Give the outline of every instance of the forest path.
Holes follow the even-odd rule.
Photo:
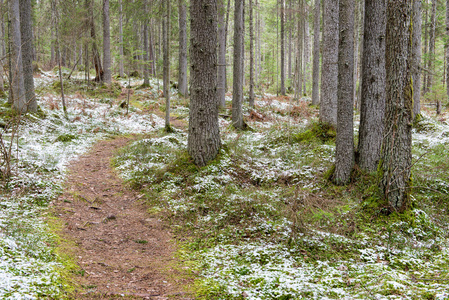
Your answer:
[[[124,295],[132,299],[189,299],[187,294],[182,292],[181,286],[190,284],[177,268],[177,262],[174,256],[175,247],[168,229],[161,220],[147,212],[147,207],[137,192],[129,189],[111,168],[110,161],[116,150],[126,145],[131,140],[121,137],[111,140],[99,141],[91,151],[70,164],[64,192],[54,204],[57,215],[65,225],[61,233],[75,244],[73,251],[81,271],[75,279],[85,290],[76,292],[75,299],[107,299],[120,298]]]

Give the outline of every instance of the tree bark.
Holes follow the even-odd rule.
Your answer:
[[[323,33],[323,48],[322,61],[321,84],[320,118],[321,122],[330,124],[336,128],[337,120],[337,94],[338,72],[338,38],[339,34],[338,17],[339,0],[324,0]]]
[[[11,51],[10,57],[11,63],[11,82],[9,103],[12,103],[15,110],[21,113],[25,113],[27,109],[25,94],[22,57],[22,44],[20,26],[20,19],[19,0],[10,0],[9,3],[10,29]]]
[[[255,97],[254,92],[254,38],[253,17],[253,0],[249,0],[249,18],[250,40],[250,61],[249,65],[250,71],[249,94],[249,106],[253,108],[254,108]]]
[[[280,72],[281,72],[280,76],[281,80],[280,85],[280,92],[281,96],[286,94],[285,83],[285,0],[280,0],[280,53],[280,60],[281,58],[280,67]]]
[[[120,54],[119,63],[119,75],[122,79],[124,76],[124,61],[123,63],[124,57],[123,37],[123,9],[122,0],[119,0],[119,56]]]
[[[233,77],[233,89],[232,112],[232,120],[233,126],[237,129],[243,129],[244,125],[242,109],[243,101],[243,68],[242,64],[243,46],[243,0],[235,0],[234,25],[234,46]]]
[[[320,103],[319,94],[319,74],[320,52],[320,12],[321,0],[315,0],[314,17],[314,30],[313,53],[313,65],[312,100],[312,105],[317,105]]]
[[[225,5],[225,0],[218,0],[217,4],[218,14],[218,66],[218,103],[220,107],[224,108],[226,104],[225,102],[226,84],[226,31],[225,16],[226,12]]]
[[[144,80],[143,85],[145,86],[149,86],[149,66],[148,45],[148,21],[147,17],[148,13],[148,5],[147,0],[143,0],[143,9],[145,13],[145,17],[143,21],[143,70]]]
[[[377,170],[380,154],[384,124],[385,106],[385,79],[386,75],[385,64],[385,42],[386,20],[386,4],[385,0],[365,0],[365,15],[363,55],[362,72],[362,84],[358,153],[358,164],[361,169],[368,172],[373,172]]]
[[[193,159],[195,164],[199,166],[205,166],[209,161],[214,159],[217,155],[221,146],[219,131],[218,116],[217,71],[217,10],[216,1],[212,0],[190,0],[191,30],[191,46],[190,50],[191,62],[191,97],[189,119],[188,151]]]
[[[429,31],[428,14],[428,10],[426,7],[425,11],[424,20],[424,40],[423,55],[424,59],[423,63],[425,68],[428,68],[428,59],[429,61],[428,54],[428,36]],[[427,93],[428,92],[427,87],[427,79],[428,77],[426,72],[423,77],[422,91],[423,95]]]
[[[165,1],[165,11],[163,31],[163,80],[164,96],[166,100],[166,104],[165,127],[167,131],[170,131],[170,92],[169,71],[170,67],[169,54],[169,48],[170,40],[169,42],[170,24],[170,1]]]
[[[432,88],[433,82],[434,63],[435,57],[435,45],[436,23],[436,0],[432,0],[431,20],[430,22],[429,43],[429,50],[428,57],[429,55],[428,65],[428,69],[429,71],[427,77],[427,86],[426,90],[428,91]]]
[[[420,113],[421,81],[421,76],[422,72],[421,61],[422,33],[422,3],[418,0],[414,0],[413,5],[413,35],[412,60],[412,68],[413,90],[413,115],[415,116]],[[449,94],[449,88],[448,90],[448,96]],[[449,27],[449,23],[447,26]]]
[[[387,7],[386,52],[386,102],[385,131],[381,151],[381,158],[379,166],[380,189],[383,195],[393,210],[400,212],[410,208],[410,200],[411,156],[412,137],[411,133],[412,125],[413,93],[410,66],[412,4],[410,0],[389,0]]]
[[[86,0],[89,10],[89,22],[91,35],[92,49],[93,58],[95,70],[96,70],[96,74],[95,81],[99,82],[104,80],[103,79],[104,75],[104,71],[101,63],[100,56],[97,46],[96,41],[96,33],[94,21],[93,0]]]
[[[23,71],[25,94],[25,100],[28,112],[37,112],[37,104],[34,87],[33,70],[33,64],[32,66],[34,52],[33,47],[33,33],[32,16],[31,11],[32,9],[31,4],[31,0],[19,0],[20,12],[21,41],[22,45],[22,55]]]
[[[354,0],[339,0],[339,23],[338,70],[338,103],[336,149],[335,172],[333,175],[333,181],[337,184],[341,185],[349,182],[354,163],[354,145],[353,122],[354,83],[354,14]]]
[[[187,23],[186,5],[185,0],[179,0],[179,60],[179,69],[178,86],[178,90],[180,94],[184,97],[188,97],[187,73]]]
[[[111,84],[112,79],[111,64],[110,38],[110,27],[109,4],[109,0],[103,0],[103,55],[104,75],[103,79],[106,84]]]

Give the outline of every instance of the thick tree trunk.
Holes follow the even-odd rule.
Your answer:
[[[32,9],[31,4],[31,0],[20,0],[20,22],[21,32],[22,54],[23,72],[24,80],[25,96],[25,100],[27,107],[27,111],[32,112],[37,112],[37,104],[34,87],[33,70],[33,64],[32,66],[34,52],[33,47],[33,35],[32,16],[31,11]]]
[[[254,43],[253,12],[253,0],[249,0],[249,18],[250,40],[250,61],[249,65],[250,71],[249,94],[249,106],[253,108],[254,108],[255,95],[254,94]]]
[[[365,0],[365,15],[364,36],[362,72],[362,90],[361,97],[359,139],[358,150],[358,163],[361,169],[370,172],[376,171],[380,156],[380,151],[382,140],[385,110],[385,79],[386,75],[385,64],[385,42],[386,18],[386,5],[385,0]]]
[[[119,63],[119,75],[122,79],[124,76],[124,61],[123,63],[124,57],[123,37],[123,9],[122,0],[119,0],[119,56],[120,54]]]
[[[232,112],[232,120],[233,126],[237,129],[243,129],[244,125],[242,109],[243,101],[243,67],[242,63],[243,47],[243,0],[235,0],[234,25],[234,46],[233,77],[233,89]]]
[[[192,157],[196,165],[203,166],[216,157],[221,146],[218,121],[217,68],[217,7],[214,0],[191,0],[190,10],[191,20],[191,73],[191,97],[189,119],[188,152]]]
[[[170,76],[169,71],[170,67],[169,52],[169,48],[170,42],[169,38],[170,28],[170,1],[165,1],[165,11],[163,31],[163,80],[164,96],[166,100],[166,104],[165,127],[167,131],[170,131],[170,85],[169,78]]]
[[[19,0],[10,0],[9,3],[10,29],[11,51],[10,57],[11,63],[11,68],[10,72],[11,76],[11,82],[9,103],[12,103],[15,110],[21,113],[25,113],[27,109],[25,94],[22,57],[22,45],[20,25],[20,19]]]
[[[313,68],[312,91],[312,105],[317,105],[320,103],[319,94],[319,74],[320,52],[320,12],[321,0],[315,0],[314,17],[314,30],[313,53]]]
[[[286,94],[285,83],[285,0],[280,0],[280,60],[281,58],[280,65],[280,81],[281,79],[280,86],[280,92],[281,96]]]
[[[225,0],[218,0],[217,4],[218,10],[218,88],[217,86],[218,92],[218,103],[220,107],[224,108],[226,104],[225,102],[226,84],[226,31],[225,16],[226,12],[225,5]]]
[[[422,34],[422,4],[420,0],[415,0],[413,4],[413,33],[412,61],[412,70],[413,88],[413,115],[415,116],[420,113],[421,81],[421,75],[422,71],[421,62],[421,48],[422,44],[421,40]],[[449,94],[449,88],[448,90],[448,96]],[[447,26],[449,27],[449,23]]]
[[[386,52],[386,99],[385,132],[383,139],[379,169],[380,189],[383,195],[393,210],[401,212],[410,208],[410,200],[411,156],[412,137],[411,133],[412,125],[413,94],[411,74],[410,69],[411,35],[412,3],[408,0],[389,0],[387,7]]]
[[[323,48],[322,61],[321,84],[320,111],[320,121],[336,127],[337,121],[337,93],[338,71],[338,38],[339,34],[338,17],[339,0],[324,0],[323,31]]]
[[[178,89],[180,94],[184,97],[188,96],[187,73],[187,22],[186,5],[185,0],[179,0],[179,68]]]
[[[333,181],[337,184],[348,184],[354,163],[354,145],[353,122],[354,83],[354,14],[354,0],[339,0],[339,48],[338,55],[338,106],[336,148],[335,171],[333,175]]]
[[[110,38],[110,28],[109,5],[109,0],[103,0],[103,47],[104,75],[103,79],[106,84],[111,84],[112,79],[111,64]]]
[[[94,19],[93,0],[86,0],[89,10],[89,23],[91,36],[93,60],[96,73],[95,81],[103,81],[104,73],[101,62],[99,53],[96,42],[96,32],[95,28]]]

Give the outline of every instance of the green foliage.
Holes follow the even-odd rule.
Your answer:
[[[78,137],[72,134],[62,134],[58,136],[55,141],[64,142],[71,142],[72,140],[77,138]]]
[[[335,142],[336,135],[336,131],[334,127],[326,123],[314,121],[308,126],[304,132],[297,133],[294,137],[294,141],[301,142],[310,143],[318,140],[322,143]]]

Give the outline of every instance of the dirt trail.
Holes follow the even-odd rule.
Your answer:
[[[121,179],[111,170],[110,160],[115,150],[125,145],[129,140],[125,138],[118,138],[113,140],[102,141],[95,145],[91,151],[70,165],[65,191],[54,204],[61,220],[65,223],[64,234],[76,242],[75,253],[82,272],[77,280],[85,289],[75,295],[76,299],[109,299],[128,295],[136,299],[191,299],[182,291],[181,286],[190,284],[181,275],[179,269],[174,267],[176,262],[173,256],[175,248],[168,229],[158,218],[149,214],[145,205],[137,193],[124,186]]]

